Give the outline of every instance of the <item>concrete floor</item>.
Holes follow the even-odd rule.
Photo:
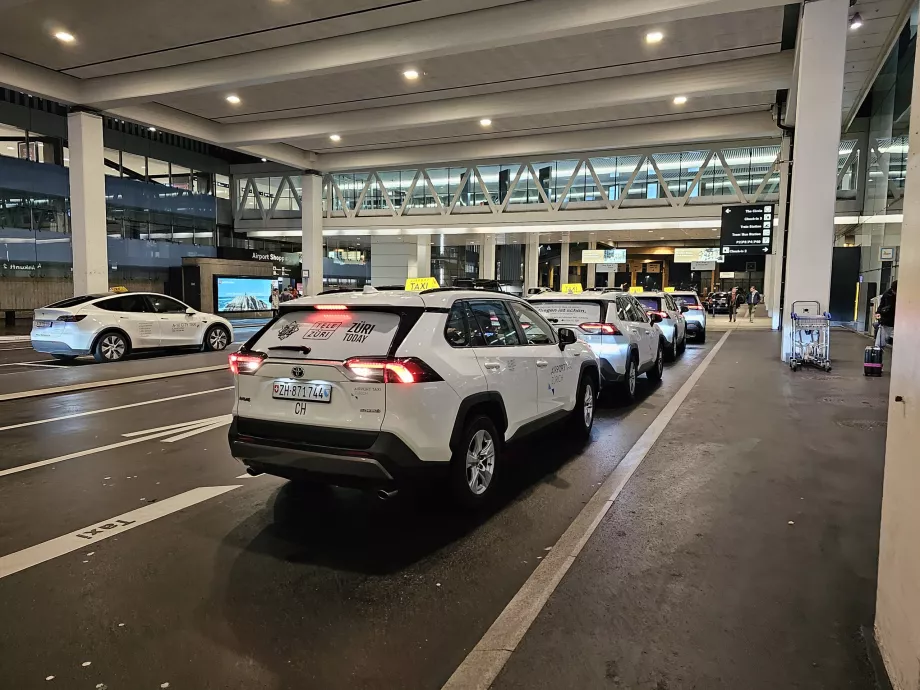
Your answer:
[[[440,688],[598,488],[714,345],[715,337],[703,346],[691,345],[656,387],[640,378],[638,403],[630,407],[602,403],[591,444],[579,449],[553,431],[513,450],[507,482],[492,513],[472,518],[447,509],[438,493],[401,495],[388,502],[340,489],[310,504],[275,477],[241,478],[242,467],[228,455],[223,417],[232,405],[231,376],[222,370],[0,402],[0,688],[60,687],[246,689]],[[854,363],[836,362],[832,375],[790,371],[773,361],[775,334],[736,331],[725,344],[544,609],[494,687],[657,688],[863,687],[858,625],[871,622],[886,380],[863,380]],[[146,373],[168,373],[217,364],[217,355],[150,356],[139,361],[58,369],[12,367],[35,353],[0,350],[0,382],[6,392],[36,391],[66,377],[80,385]],[[864,341],[839,337],[838,356],[855,362]]]

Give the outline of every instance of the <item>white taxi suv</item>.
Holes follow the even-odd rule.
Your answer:
[[[664,337],[665,343],[665,356],[668,361],[674,361],[685,351],[688,333],[685,315],[689,309],[683,304],[678,305],[668,292],[645,291],[634,294],[635,298],[651,316],[656,316],[660,318],[657,323]]]
[[[527,300],[555,327],[568,327],[595,352],[599,360],[602,383],[605,389],[609,386],[615,389],[626,403],[635,400],[637,376],[644,373],[649,380],[657,382],[662,378],[665,341],[661,331],[656,324],[661,321],[660,315],[647,313],[631,294],[623,292],[586,292],[576,294],[546,293],[531,296]]]
[[[231,453],[253,473],[266,473],[290,479],[307,488],[328,484],[376,490],[383,499],[414,479],[442,475],[460,504],[471,509],[488,500],[503,469],[504,446],[554,422],[567,420],[573,440],[586,441],[590,435],[600,380],[598,361],[589,347],[568,328],[556,330],[525,301],[509,294],[446,288],[418,292],[379,291],[368,287],[362,292],[302,298],[282,304],[280,315],[229,357],[237,394],[229,436]]]
[[[137,350],[176,348],[195,348],[214,351],[224,350],[233,340],[233,331],[230,322],[212,314],[200,312],[173,298],[157,293],[127,292],[129,293],[83,295],[63,300],[34,311],[33,323],[30,335],[32,348],[62,360],[71,360],[81,355],[92,354],[97,362],[116,362]]]

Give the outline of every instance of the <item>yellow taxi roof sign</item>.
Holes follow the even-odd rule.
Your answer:
[[[664,290],[664,292],[674,292],[676,288],[672,287],[665,287]]]
[[[418,292],[426,290],[435,289],[440,287],[436,279],[432,277],[425,277],[423,278],[410,278],[406,280],[405,286],[405,290]]]
[[[572,284],[562,284],[560,291],[564,294],[579,294],[583,292],[582,284],[578,283]]]
[[[114,293],[127,293],[128,291],[127,287],[121,286],[116,286],[110,288],[109,292]]]
[[[640,293],[644,292],[644,288],[641,286],[633,286],[629,288],[629,293],[634,294]]]

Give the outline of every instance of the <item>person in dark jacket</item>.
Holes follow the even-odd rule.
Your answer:
[[[879,302],[878,310],[876,317],[880,323],[876,334],[876,347],[883,347],[893,339],[893,335],[895,322],[896,300],[897,288],[898,281],[893,281],[890,288],[883,294]]]
[[[761,295],[752,284],[746,301],[748,308],[749,321],[753,324],[754,318],[754,311],[756,307],[761,301]]]
[[[744,299],[736,287],[733,287],[728,297],[729,319],[730,322],[737,322],[737,314],[738,308],[744,301]]]

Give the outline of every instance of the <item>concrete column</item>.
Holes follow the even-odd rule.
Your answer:
[[[847,36],[849,0],[815,0],[804,4],[800,35],[794,164],[792,172],[790,219],[787,248],[785,294],[783,309],[783,342],[781,356],[784,360],[792,348],[792,304],[797,301],[819,301],[823,310],[829,309],[837,170],[845,52]]]
[[[767,260],[772,266],[772,271],[769,276],[769,297],[768,304],[772,330],[778,330],[782,327],[781,320],[781,308],[780,300],[782,293],[786,222],[786,210],[788,203],[789,194],[791,139],[784,136],[781,144],[780,165],[779,170],[780,174],[779,201],[776,208],[777,216],[777,223],[774,228],[772,254],[767,256]],[[765,286],[765,293],[768,288]]]
[[[592,288],[596,287],[596,264],[592,263],[586,264],[587,268],[586,288]],[[596,241],[589,241],[587,249],[592,250],[596,249]],[[609,281],[613,281],[612,277]]]
[[[420,240],[415,237],[374,237],[371,246],[371,284],[376,287],[387,285],[404,285],[408,278],[425,277],[429,274],[430,270],[419,274],[419,256],[422,252],[420,245]],[[426,240],[429,244],[428,253],[430,267],[430,236],[425,235]]]
[[[908,155],[896,320],[896,337],[892,355],[881,525],[875,635],[893,687],[902,690],[917,690],[920,686],[920,552],[917,547],[920,530],[920,464],[917,451],[920,446],[920,349],[916,345],[920,332],[920,147],[912,147]],[[911,112],[909,131],[914,141],[920,141],[920,108],[913,108]],[[920,77],[913,80],[912,102],[920,103]],[[920,75],[920,52],[915,59],[915,75]]]
[[[107,231],[102,119],[100,115],[84,112],[73,112],[68,114],[68,139],[70,155],[70,194],[74,296],[108,291]]]
[[[539,235],[536,233],[528,233],[525,254],[524,289],[525,296],[530,288],[538,287],[539,275]]]
[[[479,267],[479,277],[482,279],[495,279],[496,257],[496,243],[494,235],[488,235],[483,237],[481,244]]]
[[[302,252],[301,263],[304,274],[304,295],[314,296],[323,290],[322,180],[321,175],[313,173],[304,173],[302,177]]]
[[[570,241],[564,241],[561,243],[560,262],[560,289],[563,284],[567,284],[569,282],[570,260]]]
[[[417,245],[416,262],[414,270],[416,275],[411,275],[412,268],[410,267],[410,277],[422,278],[423,277],[431,277],[431,234],[424,234],[416,236]]]

